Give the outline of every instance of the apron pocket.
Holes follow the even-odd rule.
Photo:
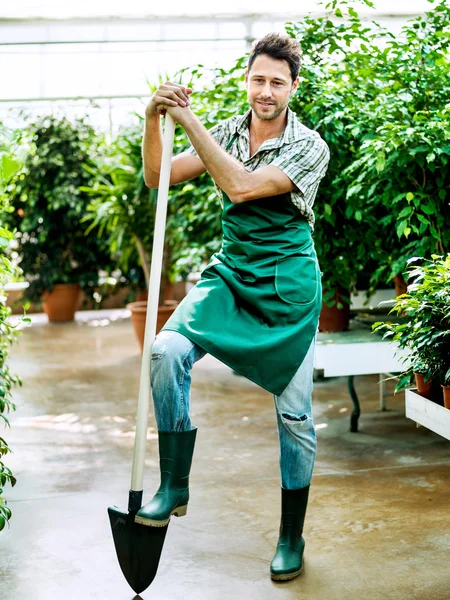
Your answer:
[[[305,256],[293,256],[277,260],[275,270],[275,285],[276,291],[281,300],[291,304],[302,305],[306,305],[311,303],[317,298],[319,280],[318,275],[318,268],[316,259]]]

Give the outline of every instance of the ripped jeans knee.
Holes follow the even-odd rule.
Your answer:
[[[191,369],[192,365],[187,359],[192,352],[194,345],[187,338],[176,332],[166,330],[159,333],[156,338],[152,348],[151,365],[152,385],[160,381],[161,385],[165,385],[164,380],[179,381],[182,373],[185,368]]]
[[[294,422],[302,422],[308,418],[309,417],[305,414],[301,415],[301,416],[288,413],[281,413],[281,417],[285,420],[291,421]]]
[[[280,425],[286,429],[290,434],[296,437],[300,435],[307,430],[314,429],[314,424],[312,415],[310,411],[304,411],[300,410],[296,412],[285,408],[280,402],[278,398],[275,395],[274,399]]]
[[[304,487],[310,484],[314,466],[317,446],[316,433],[313,419],[312,408],[313,372],[314,346],[315,340],[313,340],[305,358],[291,382],[280,396],[274,396],[277,418],[280,447],[280,466],[282,487],[286,489],[296,489]]]

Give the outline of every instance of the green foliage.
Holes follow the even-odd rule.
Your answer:
[[[86,226],[81,223],[89,201],[88,196],[79,189],[90,182],[91,175],[83,166],[94,165],[94,155],[100,151],[101,140],[90,126],[81,118],[71,123],[66,117],[45,116],[37,121],[28,123],[21,136],[21,144],[27,148],[26,157],[22,168],[12,174],[3,187],[3,196],[8,199],[11,211],[6,222],[17,230],[18,252],[21,260],[20,265],[31,284],[24,294],[31,300],[38,301],[45,290],[52,290],[55,283],[80,282],[86,294],[93,293],[98,284],[99,270],[110,268],[110,260],[102,242],[94,235],[86,236]]]
[[[5,426],[9,426],[9,422],[6,415],[12,410],[16,408],[12,401],[11,391],[14,386],[21,384],[20,379],[16,376],[10,373],[7,362],[9,353],[9,349],[17,334],[12,326],[7,320],[12,310],[6,306],[6,299],[3,288],[8,277],[14,273],[13,267],[5,254],[5,249],[9,244],[13,238],[12,232],[0,226],[0,422],[3,422]],[[14,487],[16,480],[10,469],[3,462],[3,456],[10,452],[8,445],[4,439],[0,436],[0,515],[6,518],[1,501],[2,499],[3,489],[8,481]],[[0,214],[4,211],[4,206],[0,206]]]
[[[8,365],[9,350],[18,333],[8,320],[12,310],[6,305],[6,297],[4,293],[4,285],[16,271],[6,255],[6,250],[13,239],[13,234],[4,227],[0,225],[0,422],[9,427],[8,413],[16,408],[12,400],[12,390],[14,386],[21,385],[20,378],[10,373]],[[0,436],[0,523],[4,525],[9,519],[10,513],[3,498],[3,488],[8,482],[13,487],[16,483],[16,479],[11,471],[3,461],[3,457],[11,451],[5,439]],[[4,215],[7,209],[7,201],[0,199],[0,217]],[[0,150],[0,161],[3,153]]]
[[[408,286],[408,292],[397,297],[396,303],[390,312],[407,316],[407,322],[397,323],[384,323],[378,322],[373,325],[373,331],[385,332],[383,338],[390,337],[402,349],[408,349],[410,353],[404,360],[409,366],[402,374],[396,387],[397,391],[409,385],[413,371],[423,374],[425,380],[434,379],[444,385],[450,385],[450,253],[446,257],[432,254],[432,261],[416,257],[409,259],[409,277],[412,282]]]
[[[366,208],[379,222],[386,236],[378,252],[380,265],[373,277],[374,283],[382,277],[391,277],[404,270],[408,256],[416,255],[427,256],[433,253],[445,254],[450,244],[450,222],[448,189],[450,182],[449,166],[450,148],[450,82],[448,57],[450,48],[450,6],[441,1],[433,10],[411,21],[403,29],[401,37],[387,39],[385,47],[375,55],[379,94],[367,102],[362,116],[372,123],[372,132],[363,139],[354,162],[346,169],[345,176],[354,179],[356,189],[349,189],[347,198],[354,193],[353,205]]]
[[[6,126],[4,123],[0,122],[0,187],[4,185],[22,166],[25,157],[23,151],[20,146],[21,132],[18,130],[14,130]],[[4,205],[2,207],[2,211],[6,211],[8,206]]]
[[[143,126],[141,117],[137,123],[120,129],[116,137],[109,146],[106,152],[98,157],[94,166],[87,168],[92,177],[91,185],[81,187],[81,191],[87,194],[90,200],[84,220],[92,222],[87,231],[98,228],[98,236],[104,236],[115,264],[128,277],[134,279],[133,270],[138,263],[142,269],[136,282],[143,288],[147,285],[143,274],[148,274],[149,264],[152,249],[156,204],[156,190],[149,190],[144,184],[141,150],[142,131]]]
[[[372,272],[371,287],[382,284],[404,270],[408,258],[415,254],[428,255],[432,252],[442,253],[448,248],[450,231],[447,190],[449,182],[448,158],[449,150],[449,114],[450,82],[447,56],[450,42],[450,7],[443,0],[429,12],[409,22],[397,38],[373,21],[370,27],[361,20],[348,1],[328,3],[329,15],[320,18],[306,16],[298,24],[287,23],[287,32],[298,39],[304,53],[298,92],[292,102],[292,107],[306,125],[319,131],[330,147],[331,157],[328,174],[321,184],[315,206],[316,220],[315,243],[326,287],[352,289],[364,271]]]

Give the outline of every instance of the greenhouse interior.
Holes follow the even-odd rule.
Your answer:
[[[150,599],[167,600],[450,600],[450,121],[450,3],[446,0],[315,0],[226,4],[100,0],[19,0],[0,7],[0,545],[0,600]]]

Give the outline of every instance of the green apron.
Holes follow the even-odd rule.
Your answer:
[[[222,219],[223,239],[222,248],[212,256],[211,261],[201,274],[201,279],[190,291],[167,322],[163,330],[177,331],[234,370],[277,396],[283,392],[302,363],[316,332],[322,303],[321,276],[309,225],[291,201],[289,193],[235,204],[223,192],[223,210]]]

